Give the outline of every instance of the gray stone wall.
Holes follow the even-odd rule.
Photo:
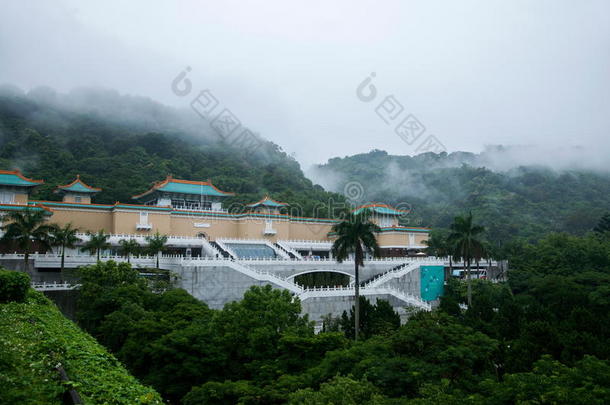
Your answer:
[[[344,296],[340,297],[322,297],[310,298],[302,301],[302,314],[308,314],[310,320],[314,321],[318,324],[322,323],[323,318],[328,316],[329,314],[333,317],[340,317],[345,310],[348,315],[355,301],[353,296]],[[364,295],[364,297],[374,304],[379,300],[383,300],[388,301],[393,308],[401,315],[401,321],[405,322],[408,316],[409,311],[405,310],[405,304],[391,295],[381,294],[377,295]]]
[[[191,267],[183,267],[179,272],[178,286],[184,289],[196,298],[205,302],[210,308],[219,309],[223,307],[228,302],[241,300],[245,292],[253,285],[264,285],[269,284],[276,288],[282,288],[272,283],[257,280],[226,266],[207,266],[205,267],[193,266]]]
[[[183,267],[178,272],[178,286],[184,289],[196,298],[205,302],[210,308],[219,309],[229,302],[241,300],[245,292],[253,285],[264,285],[269,284],[276,288],[283,288],[273,283],[258,280],[226,266],[201,266]],[[308,314],[310,320],[320,323],[324,317],[330,314],[334,317],[338,317],[345,311],[349,311],[355,302],[353,296],[310,297],[301,302],[303,314]],[[419,296],[420,280],[418,270],[414,270],[402,277],[390,280],[382,285],[402,290],[411,295]],[[405,303],[391,295],[384,294],[378,295],[363,295],[373,303],[378,299],[387,300],[402,316],[406,313],[404,309]]]

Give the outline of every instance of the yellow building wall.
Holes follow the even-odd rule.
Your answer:
[[[328,234],[331,230],[332,224],[308,222],[290,222],[290,228],[289,237],[285,238],[291,240],[329,240]]]
[[[53,215],[48,218],[48,222],[57,224],[61,226],[70,223],[76,228],[83,232],[96,232],[102,230],[108,233],[113,232],[113,217],[112,212],[86,210],[66,209],[53,207],[52,209]]]
[[[15,193],[14,198],[14,203],[16,204],[25,205],[28,203],[29,197],[27,193]]]
[[[70,194],[65,194],[63,198],[63,202],[89,204],[91,203],[91,197],[88,195],[81,195],[81,201],[77,203],[76,198],[77,196]]]
[[[238,220],[230,218],[181,215],[172,214],[171,217],[171,230],[174,235],[195,236],[200,234],[204,234],[211,240],[224,237],[229,238],[238,238],[237,230]],[[209,224],[209,227],[198,227],[194,224]]]
[[[380,247],[389,246],[396,246],[407,247],[409,244],[408,234],[404,233],[393,232],[382,233],[377,236],[377,240]]]
[[[290,221],[286,218],[277,219],[275,218],[247,217],[240,219],[237,228],[237,238],[264,239],[273,243],[278,240],[287,239],[290,234]],[[265,235],[264,231],[267,227],[267,221],[271,221],[271,229],[275,230],[276,234],[271,234]]]
[[[424,240],[425,242],[428,238],[428,233],[416,233],[415,236],[415,243],[418,245],[424,245]]]
[[[238,238],[261,239],[265,239],[263,232],[266,226],[266,220],[262,218],[245,218],[241,219],[238,225]]]
[[[277,242],[277,240],[285,240],[290,238],[290,232],[291,224],[289,220],[285,219],[280,221],[274,220],[273,223],[273,228],[278,232],[270,238],[273,242]]]
[[[165,235],[186,236],[194,237],[203,234],[210,240],[215,240],[219,238],[233,238],[266,239],[273,243],[279,240],[333,240],[328,235],[332,227],[332,223],[310,222],[302,222],[292,221],[287,218],[283,219],[272,219],[272,228],[277,232],[272,235],[264,235],[267,219],[256,217],[243,217],[238,219],[223,217],[173,214],[148,210],[148,223],[152,225],[152,230],[139,230],[135,227],[140,221],[140,210],[124,210],[104,211],[79,209],[78,204],[73,207],[67,208],[52,207],[53,214],[47,221],[61,225],[70,223],[84,232],[88,231],[96,232],[102,229],[108,233],[149,235],[158,232]],[[399,246],[422,245],[428,237],[428,233],[418,232],[385,232],[378,235],[379,246]],[[414,236],[410,244],[409,233]]]
[[[388,232],[379,234],[377,238],[380,247],[389,246],[401,246],[408,247],[414,245],[424,245],[423,241],[427,240],[428,234],[426,233],[414,233],[406,232],[402,233],[398,232]],[[411,242],[410,234],[414,235],[413,241]]]
[[[168,213],[163,213],[153,212],[155,213],[149,213],[148,223],[152,224],[152,229],[148,232],[153,234],[158,231],[161,234],[168,235],[172,234],[171,222],[171,215]]]
[[[148,213],[148,224],[152,224],[152,229],[148,230],[142,229],[138,230],[136,226],[140,223],[140,211],[117,211],[119,210],[113,212],[113,233],[118,234],[137,234],[148,235],[156,233],[157,231],[162,234],[171,234],[171,222],[169,213],[165,213],[150,211],[143,211]]]

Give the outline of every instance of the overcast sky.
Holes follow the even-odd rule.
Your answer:
[[[449,150],[479,151],[488,144],[510,144],[547,146],[580,145],[607,155],[610,150],[610,1],[534,1],[428,1],[168,1],[0,1],[0,83],[12,83],[26,90],[43,84],[64,92],[78,86],[99,86],[117,89],[122,93],[146,96],[173,106],[188,107],[191,96],[179,97],[171,91],[170,83],[187,65],[192,69],[189,75],[194,91],[208,89],[247,126],[283,147],[306,165],[338,156],[383,149],[393,154],[414,154],[419,142],[408,145],[393,132],[393,127],[375,114],[375,107],[390,94],[404,107],[402,115],[413,114],[426,128],[425,136],[434,134]],[[375,100],[366,103],[356,96],[356,87],[374,71]]]

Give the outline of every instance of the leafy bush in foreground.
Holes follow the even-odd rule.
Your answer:
[[[13,301],[17,302],[21,302],[25,299],[26,293],[30,286],[30,278],[26,273],[13,271],[4,270],[0,269],[0,303],[4,303]]]
[[[76,388],[85,404],[162,404],[161,399],[153,389],[143,386],[123,368],[119,362],[92,338],[63,316],[53,304],[40,293],[30,290],[25,301],[21,303],[13,302],[0,305],[0,388],[0,404],[62,404],[61,395],[68,388],[66,384],[62,385],[56,370],[57,365],[62,364],[71,380],[68,386]]]

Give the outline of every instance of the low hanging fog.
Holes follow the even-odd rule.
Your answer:
[[[29,97],[69,109],[90,109],[123,120],[146,123],[146,129],[207,134],[189,105],[197,92],[207,89],[246,126],[282,147],[306,168],[336,156],[345,156],[380,149],[394,155],[417,155],[418,143],[409,144],[394,132],[396,121],[385,123],[380,104],[391,96],[402,117],[411,113],[448,153],[459,151],[478,153],[467,158],[467,163],[505,171],[521,165],[543,165],[558,169],[608,170],[610,159],[610,79],[610,4],[606,1],[467,1],[459,2],[396,1],[280,2],[194,1],[154,4],[146,1],[85,3],[74,0],[6,2],[0,3],[0,83],[18,88]],[[185,71],[193,91],[185,97],[172,92],[172,80]],[[367,91],[373,87],[377,98],[366,102],[356,91],[368,77]]]

